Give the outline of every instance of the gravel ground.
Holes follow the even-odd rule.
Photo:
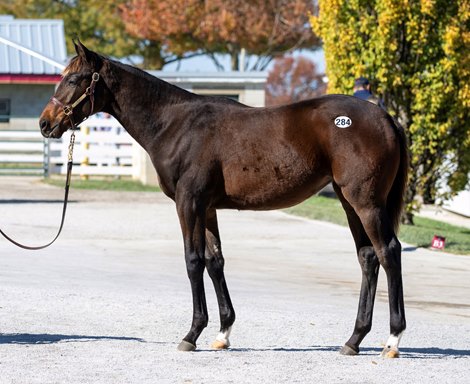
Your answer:
[[[280,212],[220,212],[219,219],[226,263],[226,275],[237,315],[231,338],[232,348],[226,351],[211,351],[209,347],[219,328],[215,295],[206,277],[210,323],[198,341],[198,352],[178,353],[176,346],[189,329],[191,317],[191,297],[183,259],[181,236],[173,203],[161,194],[78,191],[72,187],[68,218],[61,238],[50,248],[38,252],[22,251],[0,238],[0,383],[309,383],[382,383],[388,381],[403,383],[468,383],[470,375],[470,256],[456,256],[405,246],[403,265],[408,327],[401,342],[401,359],[380,359],[381,344],[388,338],[388,312],[384,273],[380,275],[373,329],[362,344],[361,355],[354,357],[341,356],[338,351],[352,331],[357,307],[360,273],[349,231],[339,226],[296,218]],[[60,217],[62,189],[41,184],[36,179],[3,177],[0,193],[1,227],[12,236],[34,245],[52,238]]]

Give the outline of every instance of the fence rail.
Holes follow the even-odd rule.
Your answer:
[[[74,154],[74,174],[84,176],[127,176],[132,175],[136,143],[115,119],[91,118],[80,125],[80,131],[76,135]],[[0,132],[0,174],[35,174],[47,176],[51,174],[65,174],[70,136],[70,132],[65,133],[61,139],[57,140],[52,139],[48,140],[44,139],[38,131],[11,131],[5,130]]]
[[[0,174],[17,174],[38,175],[43,174],[45,160],[44,156],[45,150],[45,144],[41,134],[37,131],[21,131],[11,130],[9,131],[0,131]]]

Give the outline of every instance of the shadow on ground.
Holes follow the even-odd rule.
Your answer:
[[[470,356],[470,350],[444,349],[434,347],[430,348],[400,348],[400,354],[401,358],[424,359],[457,358],[465,358]],[[341,346],[310,346],[312,347],[298,348],[277,348],[279,347],[271,348],[231,348],[226,352],[286,352],[290,353],[301,352],[301,353],[308,352],[335,352],[339,353]],[[361,348],[359,356],[373,356],[380,357],[382,350],[381,348]],[[212,350],[199,350],[202,352],[207,352]],[[355,358],[346,356],[345,356],[345,358]]]
[[[0,345],[3,344],[50,344],[62,342],[85,342],[105,340],[124,341],[133,341],[146,343],[146,341],[140,338],[111,336],[98,336],[76,335],[48,334],[0,334]]]

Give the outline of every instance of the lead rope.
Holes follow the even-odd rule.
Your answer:
[[[56,241],[60,234],[62,230],[65,221],[66,211],[68,200],[69,191],[71,179],[72,170],[73,162],[73,151],[75,140],[75,133],[72,129],[72,132],[68,149],[68,156],[67,171],[65,189],[64,201],[60,226],[58,232],[52,241],[44,245],[38,246],[30,246],[24,245],[14,240],[7,235],[0,229],[0,234],[13,244],[21,248],[28,250],[38,250],[43,249],[50,246]]]

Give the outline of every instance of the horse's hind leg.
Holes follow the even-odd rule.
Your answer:
[[[372,243],[380,263],[387,275],[390,317],[390,336],[382,353],[383,357],[399,357],[399,352],[398,347],[401,336],[406,327],[403,292],[401,261],[401,245],[395,234],[387,212],[385,206],[357,206],[356,210]]]
[[[341,354],[350,355],[356,355],[359,351],[359,345],[371,329],[372,323],[372,319],[379,269],[379,262],[370,240],[366,233],[362,224],[359,218],[352,207],[345,199],[337,185],[333,184],[335,190],[346,212],[350,229],[352,233],[356,246],[358,259],[362,272],[362,279],[360,295],[357,316],[353,333],[349,340],[345,344],[341,350]]]
[[[222,254],[220,238],[218,227],[216,209],[208,209],[206,217],[206,243],[205,262],[209,275],[212,280],[218,301],[221,328],[218,335],[212,346],[215,349],[225,349],[230,346],[229,337],[232,326],[235,320],[235,313],[231,301],[224,274],[224,259]]]

